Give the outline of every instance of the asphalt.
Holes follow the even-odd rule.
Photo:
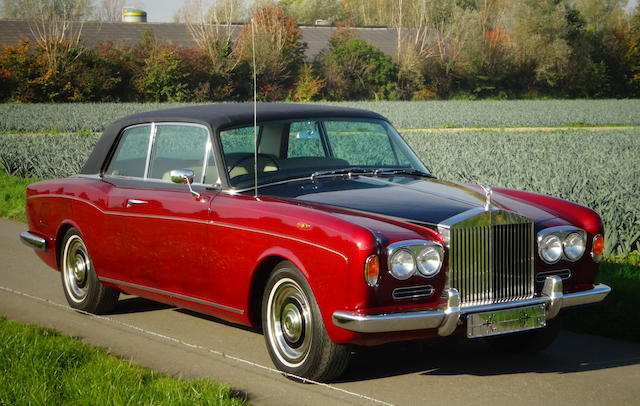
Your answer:
[[[80,314],[67,308],[58,273],[45,266],[29,248],[19,242],[18,233],[26,229],[23,223],[0,220],[0,316],[53,328],[91,344],[105,348],[115,355],[175,376],[212,378],[225,383],[246,396],[253,405],[359,405],[376,404],[372,399],[396,405],[465,404],[484,405],[637,405],[640,401],[640,344],[563,331],[557,341],[546,351],[535,356],[495,353],[481,340],[444,340],[421,343],[397,344],[355,351],[352,363],[341,380],[329,387],[293,382],[264,367],[273,368],[261,334],[209,317],[130,296],[122,296],[115,314],[100,318]],[[366,399],[340,390],[370,397]]]

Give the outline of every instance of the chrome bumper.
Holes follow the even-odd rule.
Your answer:
[[[447,298],[447,306],[437,310],[369,315],[364,315],[353,312],[341,311],[334,312],[332,316],[334,325],[354,332],[369,333],[401,331],[428,329],[438,329],[439,336],[447,336],[453,333],[458,325],[461,316],[473,313],[508,309],[541,304],[546,306],[546,320],[554,318],[562,308],[600,302],[608,295],[611,290],[609,286],[602,284],[595,285],[592,289],[580,292],[563,294],[563,286],[561,278],[557,276],[548,276],[545,281],[541,296],[529,299],[502,303],[476,306],[460,307],[460,301],[458,291],[452,288],[446,290]]]
[[[37,249],[45,252],[47,248],[47,244],[45,239],[29,232],[24,232],[20,233],[20,238],[23,243],[32,248]]]

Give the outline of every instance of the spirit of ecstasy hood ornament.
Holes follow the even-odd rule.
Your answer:
[[[490,210],[491,202],[491,196],[493,192],[491,187],[489,186],[480,185],[483,190],[484,190],[486,199],[484,208],[485,212]]]

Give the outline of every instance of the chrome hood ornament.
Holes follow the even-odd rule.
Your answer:
[[[489,211],[491,206],[491,196],[493,192],[491,187],[490,186],[480,185],[483,190],[484,190],[485,194],[486,201],[485,202],[484,209],[485,211]]]

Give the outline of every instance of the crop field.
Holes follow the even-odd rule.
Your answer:
[[[529,131],[509,132],[494,130],[406,132],[403,136],[437,177],[457,182],[478,183],[525,190],[564,198],[595,209],[603,216],[606,229],[606,252],[623,254],[640,248],[640,128],[622,129],[613,128],[595,131],[573,128],[545,132]],[[78,172],[98,139],[97,135],[82,136],[70,134],[12,135],[0,135],[0,163],[10,175],[50,178],[66,176]]]
[[[494,101],[438,101],[416,102],[348,102],[327,104],[369,109],[387,116],[397,128],[479,127],[579,126],[584,125],[602,126],[615,125],[640,125],[640,100],[540,100]],[[179,106],[185,104],[170,104],[104,103],[102,104],[0,104],[0,132],[69,132],[84,131],[101,132],[109,122],[132,113]]]

